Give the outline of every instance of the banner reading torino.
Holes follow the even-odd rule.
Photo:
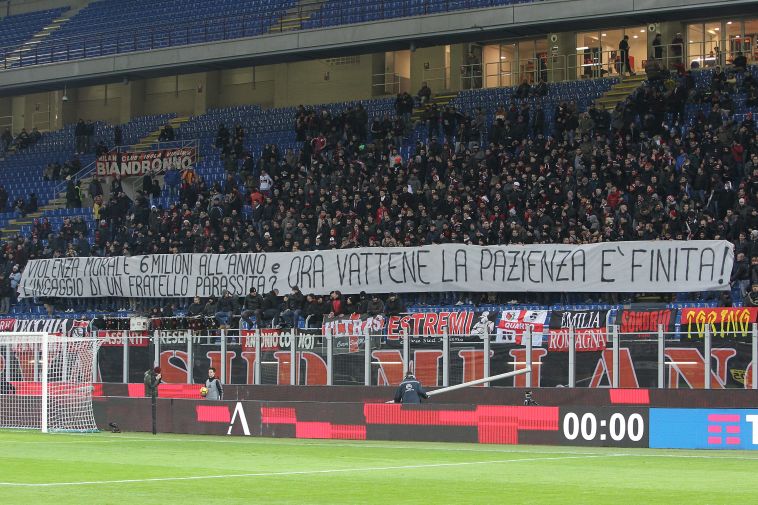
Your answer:
[[[188,254],[100,258],[96,257],[72,257],[29,261],[24,271],[19,289],[21,297],[199,297],[220,296],[227,290],[236,296],[245,296],[253,286],[262,294],[276,288],[284,295],[296,284],[304,293],[327,294],[336,289],[343,293],[432,292],[458,291],[473,292],[672,292],[728,290],[733,260],[733,245],[726,241],[641,241],[584,245],[472,246],[452,244],[401,248],[370,248],[286,253]]]
[[[158,174],[166,172],[171,168],[181,169],[193,168],[197,157],[197,150],[193,147],[186,147],[182,148],[154,150],[149,151],[108,153],[96,158],[96,171],[98,176],[111,176],[115,175],[126,176],[142,176],[148,174]]]

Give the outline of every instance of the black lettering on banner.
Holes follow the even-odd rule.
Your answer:
[[[360,276],[360,259],[359,255],[355,253],[351,253],[349,256],[349,275],[348,279],[349,285],[353,286],[353,274],[356,278],[356,284],[360,285],[361,281]]]
[[[402,284],[405,279],[395,278],[392,271],[398,268],[396,265],[393,265],[393,258],[402,254],[398,252],[390,252],[388,260],[388,275],[390,279],[396,284]]]
[[[418,253],[417,263],[418,267],[418,279],[422,284],[429,285],[431,282],[424,280],[423,275],[423,269],[428,268],[428,264],[422,263],[422,255],[431,253],[431,251],[425,250],[419,250]]]
[[[446,278],[446,252],[443,248],[442,253],[442,264],[441,281],[444,283],[451,282],[454,280],[451,278]]]
[[[529,281],[532,283],[537,284],[542,282],[542,278],[536,279],[532,277],[532,272],[533,268],[539,264],[532,262],[531,256],[535,253],[539,254],[539,252],[534,250],[530,250],[527,255],[526,261]]]
[[[96,297],[100,295],[99,282],[97,277],[88,277],[90,289],[91,296]]]
[[[340,254],[336,254],[336,260],[340,285],[345,285],[345,277],[347,269],[347,256],[344,256],[344,260],[340,261]]]
[[[703,281],[703,271],[708,268],[710,268],[710,276],[707,278],[713,278],[715,271],[715,251],[709,247],[705,248],[701,251],[700,258],[699,281]]]
[[[464,282],[468,282],[467,252],[465,249],[457,249],[455,256],[456,282],[460,282],[459,269],[463,268],[464,278]]]
[[[480,281],[485,281],[485,270],[488,270],[492,264],[493,258],[493,254],[488,250],[490,249],[483,248],[480,253],[480,269],[479,267],[480,275]],[[495,272],[493,268],[492,280],[494,281]]]
[[[726,247],[725,246],[720,271],[720,278],[718,279],[718,283],[720,284],[724,284],[725,276],[724,278],[725,272],[726,262],[728,258],[730,250],[730,248]]]
[[[635,269],[642,268],[642,264],[636,262],[636,255],[639,253],[645,254],[643,253],[647,252],[643,249],[632,249],[631,272],[631,282],[635,282]]]
[[[516,275],[514,278],[513,273],[517,267],[518,255],[519,255],[518,251],[507,251],[508,255],[512,256],[512,260],[510,268],[507,279],[510,282],[515,282],[520,280]]]
[[[686,247],[681,249],[686,252],[685,274],[685,281],[689,281],[689,275],[690,261],[691,253],[697,251],[697,248],[691,247],[693,248]]]
[[[601,252],[601,282],[606,283],[615,282],[615,278],[606,278],[605,273],[606,267],[614,264],[610,262],[606,263],[606,254],[616,253],[616,250],[612,249],[603,249]]]
[[[558,250],[554,255],[554,262],[556,253],[561,256],[559,261],[555,280],[558,282],[569,281],[569,277],[561,277],[561,272],[568,266],[566,261],[572,251],[562,250]]]
[[[578,278],[576,274],[576,270],[579,269],[582,274],[582,282],[586,282],[586,259],[584,250],[578,249],[571,255],[572,263],[572,269],[571,273],[572,277],[571,281],[576,281]],[[581,258],[578,261],[577,258]]]

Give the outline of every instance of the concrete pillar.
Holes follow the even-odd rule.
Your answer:
[[[660,32],[662,36],[662,41],[664,45],[669,45],[677,33],[681,33],[684,44],[682,52],[687,62],[686,58],[688,51],[686,36],[686,23],[678,21],[672,21],[668,22],[657,23],[658,32]],[[652,40],[655,36],[655,33],[649,34],[648,39],[652,48]],[[664,48],[664,58],[666,57],[667,51],[671,48]]]
[[[273,78],[274,76],[274,107],[284,107],[288,102],[288,88],[287,84],[288,80],[289,70],[288,64],[284,63],[274,65]]]
[[[14,136],[23,128],[26,128],[27,114],[27,101],[26,96],[16,96],[12,97],[11,112]],[[31,122],[31,118],[29,118],[29,122]]]
[[[548,34],[548,79],[554,82],[569,80],[573,80],[577,78],[577,73],[576,68],[578,64],[579,58],[576,47],[576,32],[560,32]]]
[[[466,64],[467,57],[469,48],[469,44],[452,44],[450,50],[450,81],[448,85],[448,90],[456,92],[464,88],[461,77],[462,77],[462,66]]]
[[[125,123],[135,117],[142,115],[142,108],[145,98],[145,80],[140,81],[130,81],[123,85],[121,96],[119,123]]]
[[[411,94],[415,94],[420,89],[423,82],[426,80],[434,95],[444,90],[445,86],[444,78],[445,54],[445,46],[434,46],[436,47],[420,48],[411,53]]]
[[[79,94],[77,89],[67,89],[65,92],[65,96],[69,99],[65,101],[62,100],[64,93],[60,92],[59,108],[60,116],[61,116],[60,121],[62,125],[74,124],[79,120],[78,102]]]
[[[217,106],[219,98],[219,91],[220,71],[213,71],[196,74],[197,81],[194,98],[194,102],[193,115],[199,115],[204,114],[210,108]]]

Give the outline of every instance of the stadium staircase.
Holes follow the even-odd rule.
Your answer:
[[[615,108],[618,103],[622,102],[643,84],[647,78],[645,74],[639,74],[631,77],[624,78],[619,82],[611,87],[611,88],[595,101],[596,108],[603,110],[611,110]]]
[[[304,0],[300,0],[297,5],[287,10],[282,16],[276,24],[272,25],[269,29],[269,33],[279,33],[296,30],[301,30],[303,27],[303,23],[311,19],[313,13],[319,11],[325,2],[324,1]]]
[[[415,123],[422,120],[424,112],[429,109],[433,105],[437,105],[438,109],[442,110],[451,103],[450,102],[458,96],[456,93],[443,93],[432,97],[426,106],[414,107],[411,117],[411,121]]]
[[[50,200],[45,204],[40,206],[38,212],[30,213],[23,217],[9,220],[7,224],[2,230],[1,236],[5,238],[17,235],[21,231],[23,227],[32,225],[35,219],[54,213],[55,211],[66,207],[65,190],[58,194],[56,198]],[[129,146],[131,150],[139,151],[142,150],[147,150],[158,143],[158,137],[163,126],[162,124],[158,129],[154,131],[142,138],[135,144]],[[85,174],[80,178],[81,188],[87,188],[94,177],[94,161],[82,171]],[[176,131],[191,118],[187,117],[177,117],[169,120],[168,122]]]
[[[10,66],[19,62],[25,56],[29,55],[34,49],[51,35],[67,23],[76,15],[90,3],[87,1],[76,7],[73,7],[64,12],[49,24],[45,26],[39,31],[33,35],[31,39],[23,43],[18,49],[16,53],[7,57],[6,64]]]
[[[160,127],[143,138],[136,144],[132,145],[133,150],[140,151],[148,150],[160,141],[158,141],[163,126]],[[188,122],[190,118],[186,116],[182,117],[175,117],[167,122],[171,125],[175,132],[184,124]]]

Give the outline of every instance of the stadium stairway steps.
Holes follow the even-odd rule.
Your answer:
[[[630,77],[622,78],[620,82],[612,86],[610,90],[606,92],[595,101],[595,105],[598,109],[611,110],[615,108],[618,103],[622,102],[645,82],[647,78],[645,74],[640,74]]]
[[[138,143],[131,146],[135,151],[147,150],[159,142],[158,140],[163,126],[159,128],[140,140]],[[181,126],[190,120],[190,117],[184,116],[186,117],[177,117],[170,120],[168,122],[176,132]]]
[[[57,198],[52,199],[46,204],[41,206],[37,212],[28,214],[20,218],[10,220],[6,226],[0,232],[0,237],[7,238],[12,237],[20,233],[21,227],[33,224],[33,220],[42,217],[49,212],[64,208],[66,205],[65,190],[59,193]],[[158,142],[157,140],[161,130],[159,129],[142,138],[138,143],[128,146],[133,150],[146,150]],[[94,170],[91,170],[80,179],[81,188],[86,189],[94,177]],[[176,130],[183,124],[189,121],[190,117],[180,117],[169,120],[169,124]],[[94,163],[90,166],[94,169]]]
[[[287,10],[277,22],[269,28],[269,33],[281,33],[289,31],[298,30],[302,29],[303,22],[309,20],[314,12],[320,10],[325,2],[324,1],[304,0],[300,0],[298,5]]]
[[[443,93],[432,97],[427,105],[419,107],[414,107],[411,117],[411,121],[415,123],[416,122],[422,120],[423,115],[426,110],[431,107],[432,104],[436,104],[439,109],[443,109],[458,95],[454,93]]]
[[[40,31],[33,35],[31,39],[25,42],[17,48],[17,52],[6,59],[9,66],[20,61],[22,57],[34,50],[38,45],[68,22],[83,9],[89,5],[90,1],[86,1],[78,5],[70,8],[59,17],[55,19],[48,25],[44,27]]]

